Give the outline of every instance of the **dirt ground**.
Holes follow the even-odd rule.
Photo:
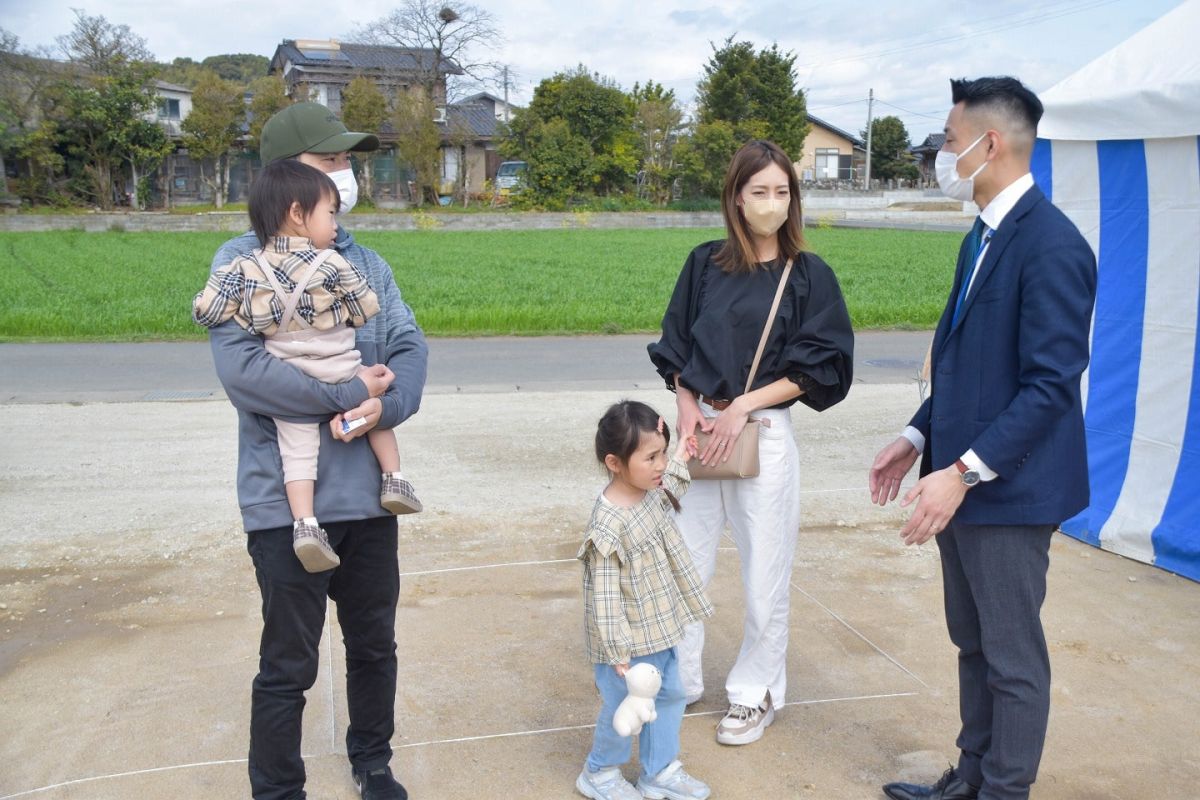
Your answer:
[[[5,406],[8,432],[0,446],[0,714],[0,798],[246,798],[245,760],[250,682],[257,668],[258,597],[235,502],[235,412],[222,401]],[[487,797],[570,798],[598,703],[583,656],[579,565],[572,558],[602,475],[589,452],[594,421],[619,394],[608,392],[430,394],[421,413],[400,429],[401,452],[428,511],[401,520],[402,597],[397,623],[401,668],[394,767],[415,800]],[[904,512],[867,503],[864,475],[873,453],[897,432],[918,402],[912,385],[858,385],[844,404],[820,416],[798,407],[794,416],[802,457],[803,525],[794,568],[788,704],[761,742],[737,749],[716,745],[712,731],[723,709],[723,679],[740,643],[741,607],[736,552],[726,548],[710,593],[717,608],[705,657],[709,690],[683,722],[683,760],[721,798],[880,798],[879,785],[892,779],[934,779],[953,759],[957,717],[955,656],[944,631],[936,547],[904,548],[895,535]],[[1044,619],[1054,667],[1053,706],[1046,751],[1034,798],[1193,798],[1200,779],[1200,585],[1056,535]],[[345,704],[340,636],[331,618],[304,722],[310,798],[356,797],[344,755]],[[671,397],[660,390],[625,392],[670,412]]]

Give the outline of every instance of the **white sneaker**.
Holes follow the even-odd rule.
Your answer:
[[[638,778],[637,788],[646,800],[704,800],[710,796],[711,790],[707,785],[685,772],[680,761],[675,760],[655,776]]]
[[[766,727],[772,724],[775,714],[769,691],[759,707],[750,707],[733,703],[717,728],[716,738],[719,743],[727,745],[742,745],[754,742],[761,738]]]
[[[642,800],[642,794],[630,783],[625,779],[618,767],[610,767],[593,773],[587,771],[586,766],[581,772],[576,782],[576,789],[586,797],[596,800]]]

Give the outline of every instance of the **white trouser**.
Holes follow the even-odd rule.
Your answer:
[[[760,475],[750,479],[694,481],[681,501],[682,509],[677,521],[703,583],[707,588],[715,570],[718,545],[727,524],[739,553],[746,609],[742,647],[725,683],[729,702],[752,707],[761,704],[768,690],[776,708],[785,702],[790,578],[800,519],[799,459],[789,411],[767,409],[751,415],[771,422],[760,427],[759,449]],[[677,648],[683,685],[689,699],[703,693],[702,654],[704,639],[704,623],[694,623],[686,627],[684,638]],[[708,417],[717,415],[710,407],[701,403],[701,411]]]

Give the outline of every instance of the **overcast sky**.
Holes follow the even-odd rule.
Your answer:
[[[1181,0],[1001,0],[989,3],[936,0],[862,0],[852,3],[769,0],[722,2],[707,0],[486,0],[475,4],[492,12],[505,38],[497,47],[499,60],[512,65],[512,95],[517,102],[528,101],[538,80],[581,63],[627,88],[651,78],[671,88],[689,105],[712,46],[732,35],[763,48],[773,43],[796,54],[798,84],[807,92],[810,113],[857,135],[865,126],[869,89],[876,95],[875,116],[900,116],[916,145],[929,133],[940,131],[950,104],[948,78],[1002,73],[1017,76],[1040,93],[1174,7]],[[0,26],[19,36],[23,46],[51,45],[73,25],[72,7],[132,28],[160,61],[229,53],[255,53],[269,57],[283,38],[350,38],[357,26],[381,17],[398,5],[394,0],[357,0],[337,3],[293,0],[0,0]]]

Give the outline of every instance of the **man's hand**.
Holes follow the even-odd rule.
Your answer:
[[[346,442],[366,434],[376,426],[382,412],[382,401],[377,397],[370,397],[356,408],[337,415],[330,421],[331,431],[334,438]],[[363,417],[367,420],[366,424],[345,433],[341,430],[343,419],[351,420]]]
[[[920,454],[908,439],[901,436],[880,451],[873,462],[869,475],[869,484],[871,499],[873,503],[883,506],[896,498],[905,475],[909,472]]]
[[[962,483],[961,476],[956,466],[952,466],[933,472],[921,479],[905,496],[900,505],[906,507],[916,500],[918,505],[900,533],[905,545],[922,544],[935,535],[944,531],[965,497],[968,487]]]
[[[376,398],[384,393],[394,380],[394,373],[383,363],[370,366],[364,366],[359,369],[357,376],[365,385],[371,398]]]
[[[618,677],[624,678],[626,674],[630,668],[630,664],[627,662],[626,663],[616,664],[612,666]]]

